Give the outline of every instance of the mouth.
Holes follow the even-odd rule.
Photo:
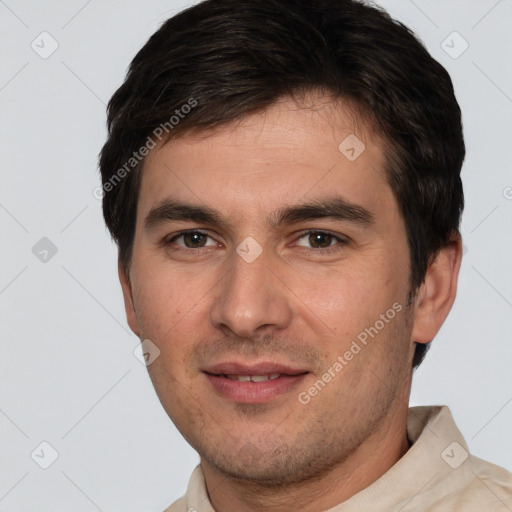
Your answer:
[[[215,393],[230,401],[249,404],[266,403],[281,397],[289,393],[298,386],[309,372],[309,371],[269,362],[263,362],[251,365],[232,362],[233,363],[221,363],[203,370]]]
[[[274,380],[278,378],[284,374],[276,373],[265,375],[225,375],[227,374],[217,375],[219,376],[240,382],[264,382],[270,380]]]

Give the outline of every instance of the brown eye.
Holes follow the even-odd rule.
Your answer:
[[[318,232],[313,232],[309,234],[308,241],[312,248],[326,248],[332,245],[333,240],[335,240],[334,236],[328,233]]]
[[[308,249],[316,254],[319,254],[343,250],[348,243],[346,239],[343,235],[338,236],[327,231],[322,231],[315,230],[306,232],[300,236],[294,245]]]
[[[215,241],[211,237],[205,233],[197,231],[192,231],[188,232],[184,232],[180,234],[175,236],[168,241],[167,244],[172,244],[188,249],[197,249],[216,245]]]
[[[192,233],[187,233],[183,235],[182,234],[184,245],[189,248],[196,248],[205,247],[207,240],[207,236],[201,233],[194,232]]]

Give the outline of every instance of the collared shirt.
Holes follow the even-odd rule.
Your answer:
[[[407,427],[408,437],[412,445],[405,455],[383,475],[368,487],[326,512],[490,512],[512,512],[512,474],[502,468],[468,454],[468,448],[447,407],[414,407],[409,409]],[[185,495],[168,508],[165,512],[215,512],[209,500],[202,469],[199,464],[193,472]]]

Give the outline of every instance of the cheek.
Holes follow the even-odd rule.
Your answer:
[[[371,270],[377,266],[348,265],[344,268],[331,269],[327,268],[318,270],[313,273],[301,272],[301,279],[297,279],[292,288],[299,299],[298,303],[303,310],[303,314],[323,322],[338,339],[356,334],[373,323],[400,298],[400,286],[392,277],[392,270],[381,264],[378,273]]]
[[[146,337],[158,339],[163,343],[177,336],[191,336],[201,325],[199,317],[204,318],[209,297],[208,291],[212,288],[204,274],[189,275],[185,272],[177,272],[170,269],[153,266],[149,266],[137,273],[134,282],[134,304],[141,328],[142,334]]]

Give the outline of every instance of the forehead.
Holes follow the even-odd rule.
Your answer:
[[[354,202],[388,202],[394,199],[386,179],[383,143],[363,122],[349,105],[326,98],[306,98],[301,104],[292,99],[283,99],[264,111],[250,115],[214,130],[191,133],[159,145],[149,153],[145,160],[138,207],[143,212],[169,197],[216,208],[231,209],[233,215],[241,217],[259,209],[273,210],[279,204],[293,204],[300,200],[320,200],[326,195],[339,194]]]

